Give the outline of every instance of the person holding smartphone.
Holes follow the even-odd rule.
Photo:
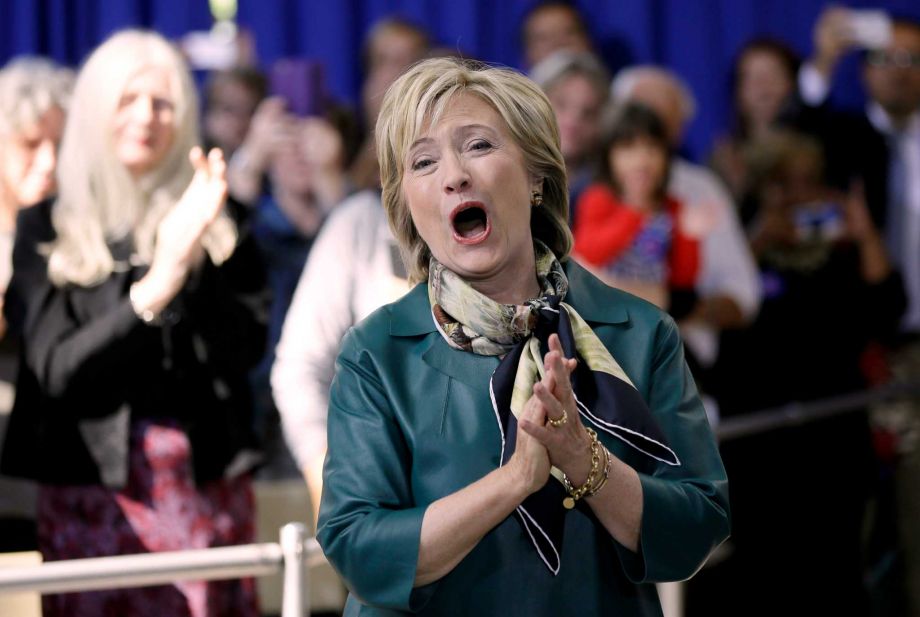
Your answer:
[[[860,391],[869,385],[862,371],[862,355],[870,343],[894,333],[904,305],[900,276],[891,268],[880,232],[873,224],[858,183],[846,195],[827,187],[822,177],[823,155],[819,144],[807,136],[786,131],[760,141],[759,210],[752,224],[750,239],[764,290],[764,299],[755,321],[746,329],[723,333],[720,357],[712,381],[723,417],[736,417],[797,403],[816,401]],[[866,409],[858,409],[721,443],[721,449],[732,484],[733,550],[725,562],[705,574],[714,585],[713,608],[694,606],[701,614],[762,615],[869,614],[869,596],[863,576],[862,540],[868,505],[877,475]],[[770,594],[763,594],[763,581],[772,578]],[[750,611],[751,598],[757,598],[756,610]]]
[[[881,232],[894,267],[901,271],[909,304],[901,320],[898,339],[889,351],[889,366],[895,381],[915,384],[920,373],[920,18],[886,16],[878,11],[856,11],[835,7],[824,10],[815,27],[815,52],[799,74],[799,87],[806,102],[821,109],[822,132],[838,184],[855,177],[862,178],[871,215]],[[886,425],[900,445],[895,477],[898,525],[896,550],[903,556],[905,579],[898,584],[905,590],[909,614],[920,614],[920,532],[916,524],[920,514],[920,449],[910,436],[920,431],[920,403],[910,402],[878,407],[875,418]],[[861,77],[868,98],[864,110],[856,115],[840,112],[828,100],[836,68],[843,55],[854,50],[862,50]]]

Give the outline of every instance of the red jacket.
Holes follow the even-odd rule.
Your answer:
[[[576,219],[574,225],[575,251],[590,264],[597,266],[605,266],[616,260],[633,242],[647,220],[648,216],[623,203],[607,185],[593,184],[583,192],[578,202]],[[682,203],[667,195],[664,200],[664,207],[673,221],[673,232],[668,259],[669,285],[674,288],[691,288],[695,286],[700,267],[700,250],[699,241],[683,231],[680,224]]]

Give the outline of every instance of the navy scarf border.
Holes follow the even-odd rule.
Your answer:
[[[667,445],[666,439],[643,398],[632,385],[610,374],[592,370],[577,352],[575,337],[568,314],[556,296],[549,296],[547,306],[540,308],[538,322],[533,332],[545,354],[550,334],[557,333],[566,357],[578,359],[578,365],[572,376],[572,385],[580,415],[598,430],[613,436],[651,458],[672,466],[681,465],[678,457]],[[544,563],[555,576],[560,571],[566,509],[561,504],[567,493],[561,484],[551,476],[546,485],[528,497],[516,510],[516,515]],[[516,418],[509,408],[518,364],[526,344],[526,340],[514,347],[502,360],[490,379],[490,395],[502,438],[501,464],[505,465],[514,453],[518,428]]]

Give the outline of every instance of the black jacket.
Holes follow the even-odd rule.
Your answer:
[[[20,212],[13,258],[14,272],[4,309],[12,331],[22,335],[17,393],[0,462],[1,473],[30,478],[49,484],[102,484],[117,488],[127,481],[129,422],[143,418],[174,419],[189,434],[195,478],[200,484],[252,466],[254,453],[248,371],[264,353],[269,298],[264,270],[254,243],[241,225],[239,243],[232,257],[218,268],[207,259],[168,308],[175,318],[160,326],[147,325],[135,315],[128,297],[129,286],[144,275],[147,267],[126,265],[96,287],[53,286],[47,277],[47,263],[40,246],[56,237],[51,222],[51,201]],[[130,245],[126,241],[110,246],[116,260],[129,264]],[[232,203],[229,210],[239,215],[243,211]]]

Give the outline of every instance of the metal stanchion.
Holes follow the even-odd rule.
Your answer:
[[[305,562],[305,543],[307,536],[306,527],[300,523],[288,523],[280,530],[280,544],[283,556],[283,582],[282,617],[309,617],[309,576]]]

